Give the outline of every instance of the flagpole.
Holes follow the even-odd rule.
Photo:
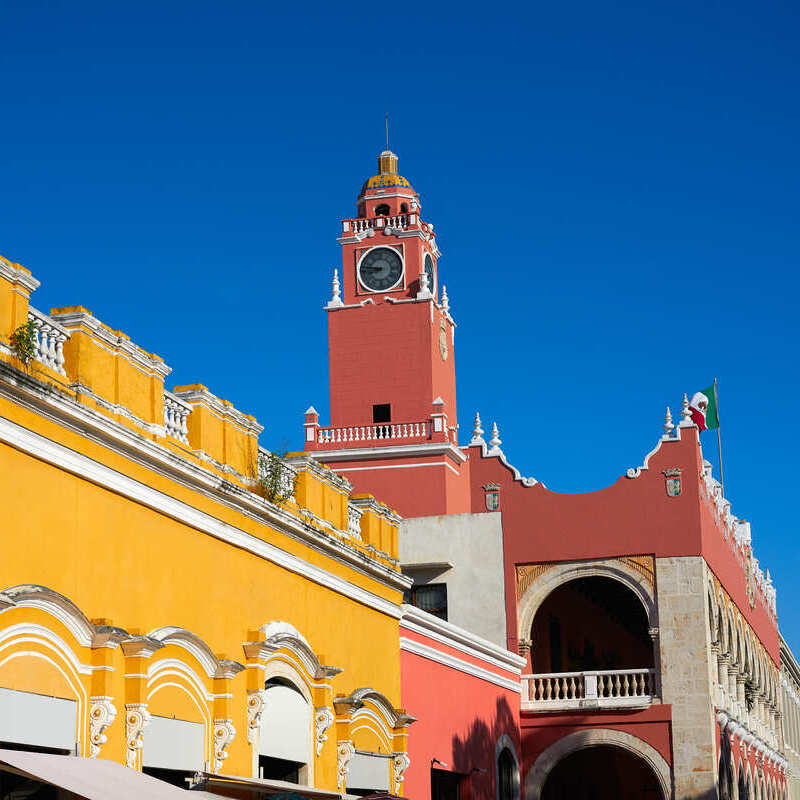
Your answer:
[[[722,462],[721,428],[719,409],[717,382],[717,379],[715,375],[714,382],[714,389],[717,417],[718,448],[718,452],[720,475],[720,482],[722,494],[724,498],[724,480]]]

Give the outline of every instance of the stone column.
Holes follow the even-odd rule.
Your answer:
[[[652,643],[653,650],[654,666],[654,685],[652,689],[654,703],[662,703],[663,694],[662,689],[661,658],[660,635],[660,631],[658,627],[652,627],[647,630]]]
[[[719,667],[711,657],[711,637],[706,606],[706,564],[701,556],[656,558],[656,579],[658,608],[662,701],[672,705],[674,797],[679,799],[690,798],[704,799],[715,797],[717,772],[716,753],[716,726],[713,714],[713,674]]]

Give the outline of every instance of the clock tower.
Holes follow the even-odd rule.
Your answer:
[[[334,272],[332,297],[325,307],[328,317],[330,386],[330,425],[323,428],[313,407],[306,415],[305,447],[315,458],[348,477],[359,491],[374,494],[406,516],[467,512],[469,504],[466,456],[458,446],[454,354],[455,325],[439,272],[440,254],[432,224],[423,221],[419,196],[407,179],[398,174],[398,157],[387,149],[378,156],[378,173],[364,182],[357,200],[357,216],[342,220],[339,241],[342,249],[341,269]]]

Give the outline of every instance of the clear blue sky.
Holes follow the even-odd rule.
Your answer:
[[[459,414],[465,439],[477,408],[487,424],[496,419],[510,461],[558,491],[578,492],[607,486],[653,448],[666,406],[720,378],[727,492],[736,514],[752,521],[756,554],[777,580],[781,628],[800,647],[798,516],[798,293],[799,74],[797,5],[788,2],[629,4],[295,4],[224,2],[44,3],[28,0],[0,8],[2,87],[0,253],[31,268],[43,285],[33,299],[38,308],[81,303],[174,367],[169,384],[201,382],[265,424],[265,445],[300,447],[302,412],[311,402],[327,416],[326,300],[338,256],[338,219],[352,215],[360,183],[373,173],[387,108],[402,172],[422,194],[425,217],[436,225],[443,254],[440,266],[457,322]]]

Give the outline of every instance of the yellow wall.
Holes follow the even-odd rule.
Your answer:
[[[46,374],[24,390],[12,387],[14,363],[0,355],[0,381],[11,393],[0,399],[0,505],[2,512],[3,557],[0,561],[0,686],[79,700],[82,710],[76,737],[90,753],[92,697],[111,697],[118,714],[100,747],[101,757],[127,761],[125,704],[146,701],[152,714],[206,722],[208,763],[214,770],[214,719],[230,719],[237,730],[221,772],[251,776],[253,751],[247,737],[249,690],[257,689],[272,658],[291,664],[306,682],[315,706],[334,707],[333,699],[365,686],[381,692],[392,707],[401,705],[397,616],[370,606],[126,496],[128,489],[105,485],[106,477],[89,480],[46,449],[53,443],[64,446],[83,464],[99,464],[130,480],[124,486],[148,487],[230,526],[229,531],[248,534],[375,596],[375,602],[402,603],[402,583],[397,580],[397,520],[377,503],[362,515],[363,542],[348,535],[349,484],[303,456],[297,457],[297,500],[284,503],[282,512],[250,491],[257,453],[257,423],[210,394],[190,400],[188,444],[180,446],[161,434],[145,431],[95,402],[82,401],[104,417],[73,424],[84,413],[68,391],[61,391],[59,403],[73,408],[72,423],[44,414]],[[105,349],[90,329],[76,325],[65,348],[67,384],[82,383],[103,399],[121,405],[145,422],[158,424],[163,410],[163,377],[132,367],[125,355]],[[293,645],[248,660],[243,644],[263,638],[258,628],[276,620],[288,622],[308,641],[317,663],[342,668],[334,677],[312,676]],[[148,651],[147,639],[136,639],[166,625],[198,636],[216,664],[216,678],[187,648],[174,642]],[[337,790],[337,734],[347,735],[348,722],[338,717],[313,765],[316,786]],[[66,597],[76,608],[60,614],[17,592],[20,603],[3,602],[2,590],[34,583]],[[92,647],[75,632],[88,622],[65,623],[64,615],[124,629],[106,647]],[[171,660],[182,665],[165,688],[159,666]],[[132,433],[143,447],[133,455],[117,444]],[[401,725],[389,733],[398,752],[405,750],[405,729]],[[9,289],[0,286],[0,308],[10,318]],[[229,501],[222,488],[222,476],[239,487]],[[12,446],[15,432],[24,432],[27,444]],[[29,626],[26,636],[9,633],[15,625]],[[238,662],[223,676],[222,658]],[[367,544],[384,552],[369,553]]]

